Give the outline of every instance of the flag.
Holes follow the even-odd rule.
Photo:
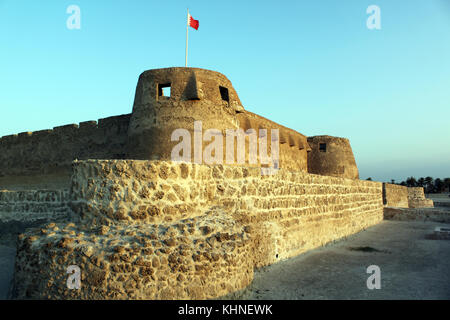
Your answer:
[[[188,13],[188,26],[189,26],[197,30],[198,30],[199,26],[199,20],[192,19],[194,18]]]

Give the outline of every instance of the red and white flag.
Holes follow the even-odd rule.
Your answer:
[[[189,26],[197,30],[198,30],[199,26],[199,20],[195,20],[188,12],[188,18],[187,22],[188,26]]]
[[[197,30],[198,30],[199,26],[199,20],[195,20],[189,13],[189,8],[187,11],[187,17],[186,36],[186,54],[185,63],[185,67],[187,67],[188,55],[188,35],[189,27],[191,27]]]

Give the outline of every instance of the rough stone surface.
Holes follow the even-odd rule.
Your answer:
[[[19,233],[24,232],[26,228],[33,227],[37,227],[43,224],[53,221],[67,221],[70,217],[71,212],[68,204],[69,198],[69,190],[40,190],[34,191],[28,190],[26,191],[0,191],[0,240],[6,243],[15,243],[16,238]]]
[[[430,208],[434,207],[433,200],[425,198],[424,189],[423,187],[409,187],[387,183],[383,183],[383,202],[386,207],[405,208]]]
[[[90,160],[74,162],[69,204],[76,217],[72,222],[52,223],[37,229],[31,229],[19,237],[12,298],[65,299],[196,299],[217,298],[243,289],[253,280],[253,268],[268,265],[357,232],[383,220],[382,183],[338,178],[281,170],[273,176],[262,176],[258,168],[216,165],[211,166],[160,161],[112,160],[108,161]],[[80,290],[69,290],[66,286],[67,275],[66,270],[69,265],[80,266],[82,274],[82,286]]]

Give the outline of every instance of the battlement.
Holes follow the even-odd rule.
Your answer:
[[[128,126],[131,114],[125,114],[123,115],[115,116],[89,121],[80,122],[79,124],[69,124],[55,127],[52,129],[47,129],[31,132],[24,132],[17,134],[8,135],[0,137],[0,145],[7,145],[13,143],[24,142],[28,142],[28,139],[40,138],[44,138],[50,135],[74,135],[82,133],[87,130],[91,131],[97,129],[103,130],[115,127],[119,130],[123,131],[125,128],[125,134]]]
[[[121,159],[126,157],[126,144],[128,127],[131,114],[102,118],[97,121],[87,121],[76,124],[70,124],[33,132],[25,132],[14,135],[5,136],[0,138],[0,189],[14,188],[16,184],[32,186],[34,181],[31,177],[35,176],[36,183],[45,183],[46,177],[50,180],[63,176],[69,179],[71,162],[75,159],[101,158],[106,159]],[[21,179],[24,175],[27,179]]]

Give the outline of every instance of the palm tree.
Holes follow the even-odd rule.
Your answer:
[[[417,186],[420,187],[424,187],[425,181],[425,180],[422,176],[417,182]]]
[[[410,176],[412,177],[407,178],[406,183],[408,187],[416,187],[417,185],[417,181],[414,177]]]
[[[432,177],[428,176],[425,179],[424,186],[425,184],[426,193],[428,193],[432,192],[434,185],[434,179]]]
[[[436,180],[435,178],[434,185],[434,189],[436,193],[440,193],[444,191],[445,190],[445,186],[443,181],[439,178],[437,178]]]
[[[450,191],[450,178],[445,178],[444,181],[444,187],[447,188],[448,188],[449,193]]]

